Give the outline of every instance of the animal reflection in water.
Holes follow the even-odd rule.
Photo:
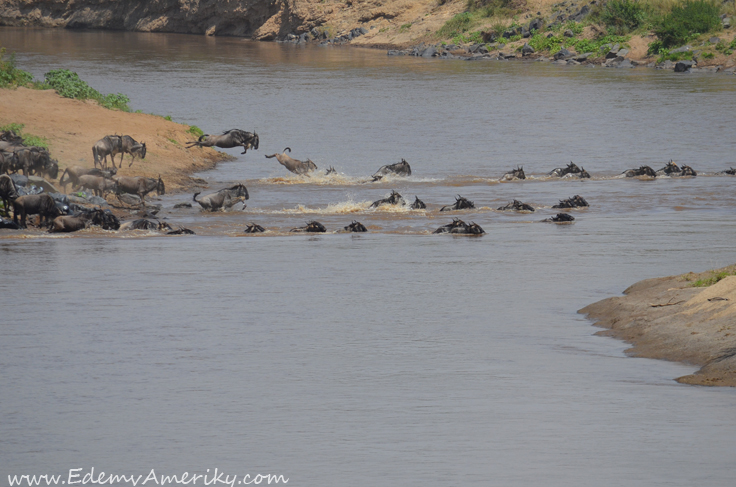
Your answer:
[[[187,145],[187,149],[194,147],[212,147],[227,148],[244,147],[242,154],[246,154],[248,149],[258,150],[259,146],[259,135],[254,131],[253,133],[238,129],[230,129],[219,135],[213,135],[205,134],[199,137],[197,141],[191,142]]]
[[[406,177],[411,176],[411,168],[409,164],[406,160],[402,158],[400,162],[394,164],[382,166],[377,172],[373,174],[371,183],[372,182],[380,181],[384,176],[389,175],[393,175]]]
[[[477,235],[481,235],[486,232],[479,225],[472,222],[468,224],[456,217],[452,222],[439,228],[432,233],[437,234],[447,233],[452,234]]]
[[[216,211],[222,209],[228,209],[239,202],[243,202],[245,207],[245,200],[249,200],[249,195],[246,187],[242,184],[238,184],[229,188],[223,189],[211,194],[203,196],[201,199],[197,199],[199,192],[194,194],[193,201],[197,202],[204,210],[211,211]]]
[[[307,175],[311,172],[317,169],[317,167],[315,163],[309,159],[306,161],[297,160],[289,156],[286,152],[291,152],[291,148],[286,147],[283,152],[280,154],[265,155],[266,158],[276,158],[280,164],[287,168],[291,172],[300,175]]]

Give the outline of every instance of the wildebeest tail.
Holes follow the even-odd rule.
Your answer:
[[[200,192],[196,192],[198,193],[194,193],[193,197],[193,201],[198,202],[196,199],[196,197],[200,194],[202,193]]]

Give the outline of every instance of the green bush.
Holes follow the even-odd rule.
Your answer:
[[[204,132],[198,127],[194,125],[192,125],[188,130],[188,132],[198,138],[204,135]]]
[[[49,150],[48,142],[46,138],[29,134],[23,133],[24,124],[15,123],[11,123],[0,127],[0,132],[6,131],[10,131],[14,132],[22,138],[24,145],[29,146],[41,147]]]
[[[5,59],[6,49],[4,48],[0,48],[0,88],[13,88],[21,86],[25,86],[33,82],[33,76],[28,72],[17,68],[15,64],[15,55],[11,54],[7,60]]]
[[[453,18],[449,20],[439,29],[438,34],[444,38],[452,38],[465,33],[469,30],[473,23],[473,15],[469,12],[464,12],[454,16]]]
[[[83,100],[88,99],[96,100],[101,105],[109,109],[117,109],[123,111],[131,111],[127,104],[131,101],[127,96],[119,93],[113,94],[103,95],[91,87],[84,81],[80,79],[77,73],[64,69],[60,69],[51,71],[45,74],[45,83],[56,91],[59,95],[64,97]]]
[[[715,3],[708,0],[686,0],[683,4],[674,6],[668,15],[664,16],[654,30],[661,43],[658,50],[683,45],[698,35],[718,31],[722,25],[719,15],[720,7]],[[651,46],[650,51],[654,52]]]
[[[604,23],[611,34],[623,35],[635,29],[644,23],[646,15],[644,9],[640,3],[630,0],[609,0],[603,7],[600,14],[600,21]]]

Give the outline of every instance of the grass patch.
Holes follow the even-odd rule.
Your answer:
[[[55,90],[59,95],[63,97],[83,100],[90,99],[96,100],[100,105],[106,108],[130,112],[128,105],[130,99],[125,95],[119,93],[113,94],[103,95],[79,78],[78,74],[65,69],[61,69],[51,71],[45,74],[45,81],[47,85]]]
[[[189,127],[188,132],[198,138],[204,135],[204,132],[198,127],[193,125]]]
[[[647,13],[641,3],[630,0],[610,0],[603,5],[598,17],[600,21],[606,25],[609,34],[624,35],[638,28],[639,26],[644,24],[647,17]]]
[[[686,0],[683,4],[673,6],[671,11],[660,20],[654,30],[660,43],[655,46],[658,50],[683,45],[699,35],[719,31],[722,27],[720,16],[720,6],[708,0]],[[649,51],[654,52],[651,46]]]
[[[568,38],[557,35],[548,38],[545,34],[535,33],[528,41],[529,45],[534,48],[536,52],[546,52],[554,54],[564,47],[565,48],[571,49],[580,54],[590,52],[597,56],[603,56],[609,51],[607,44],[624,44],[629,40],[629,36],[623,36],[609,35],[595,39],[582,39]]]
[[[399,31],[399,33],[403,33],[406,32],[411,29],[412,25],[411,23],[407,23],[400,26]]]
[[[24,145],[29,146],[41,147],[48,150],[49,148],[48,142],[46,138],[23,132],[24,124],[15,123],[11,123],[0,127],[0,132],[5,131],[12,131],[21,137]]]
[[[175,145],[179,145],[179,144],[175,139],[171,138],[167,138],[171,143]]]
[[[712,271],[710,276],[696,280],[689,285],[692,287],[707,287],[717,283],[723,279],[730,276],[736,275],[736,270],[730,270]]]
[[[469,12],[464,12],[454,16],[453,18],[449,20],[439,29],[438,34],[440,37],[447,38],[454,38],[467,32],[475,23],[474,16]]]

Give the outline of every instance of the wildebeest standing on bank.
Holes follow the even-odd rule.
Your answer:
[[[276,158],[278,162],[287,168],[291,172],[300,175],[305,175],[317,169],[317,167],[315,163],[308,158],[307,161],[303,161],[291,158],[286,152],[291,152],[291,148],[286,147],[283,152],[280,154],[265,155],[266,158]]]
[[[18,224],[18,218],[20,215],[20,226],[26,228],[26,215],[39,214],[39,226],[42,226],[44,219],[48,221],[58,216],[62,213],[57,207],[53,198],[46,194],[39,194],[37,195],[27,195],[16,198],[12,203],[14,212],[13,221]]]
[[[42,176],[47,176],[51,179],[55,179],[58,175],[58,163],[50,158],[50,154],[46,149],[38,147],[24,147],[14,151],[17,158],[16,168],[23,170],[24,175],[38,174]]]
[[[83,175],[78,178],[78,183],[75,191],[82,188],[92,190],[95,195],[100,197],[104,197],[105,192],[117,192],[117,184],[114,180],[106,178],[102,176],[88,175]]]
[[[122,167],[123,158],[125,153],[131,154],[132,159],[128,167],[131,167],[136,157],[145,158],[146,154],[146,144],[137,142],[131,137],[127,135],[120,136],[116,135],[108,135],[99,140],[94,144],[93,148],[94,166],[107,167],[107,158],[109,155],[112,161],[112,166],[115,167],[114,155],[121,154],[119,167]]]
[[[98,168],[86,168],[79,166],[72,166],[66,168],[59,179],[59,183],[65,190],[67,184],[72,183],[73,187],[78,186],[79,184],[79,177],[86,175],[101,176],[110,179],[117,173],[117,169],[114,167],[109,170],[102,170]]]
[[[155,189],[158,195],[165,195],[165,186],[159,174],[158,179],[142,177],[133,177],[117,176],[112,178],[118,184],[117,191],[118,194],[125,193],[138,195],[145,206],[144,196]]]
[[[213,135],[205,134],[199,137],[198,141],[190,142],[186,148],[199,147],[214,147],[225,148],[244,147],[242,154],[246,153],[248,149],[258,150],[259,146],[259,137],[255,131],[252,133],[239,129],[232,129],[222,133],[221,135]]]
[[[4,212],[6,216],[9,216],[9,209],[10,205],[15,199],[19,197],[16,187],[11,177],[4,174],[0,176],[0,197],[3,201],[4,207]]]
[[[221,209],[226,209],[230,208],[240,201],[244,201],[249,199],[249,195],[246,187],[242,184],[238,184],[230,188],[223,189],[211,194],[205,196],[198,200],[197,197],[200,193],[195,193],[192,200],[196,202],[204,209],[210,211],[215,211]]]

